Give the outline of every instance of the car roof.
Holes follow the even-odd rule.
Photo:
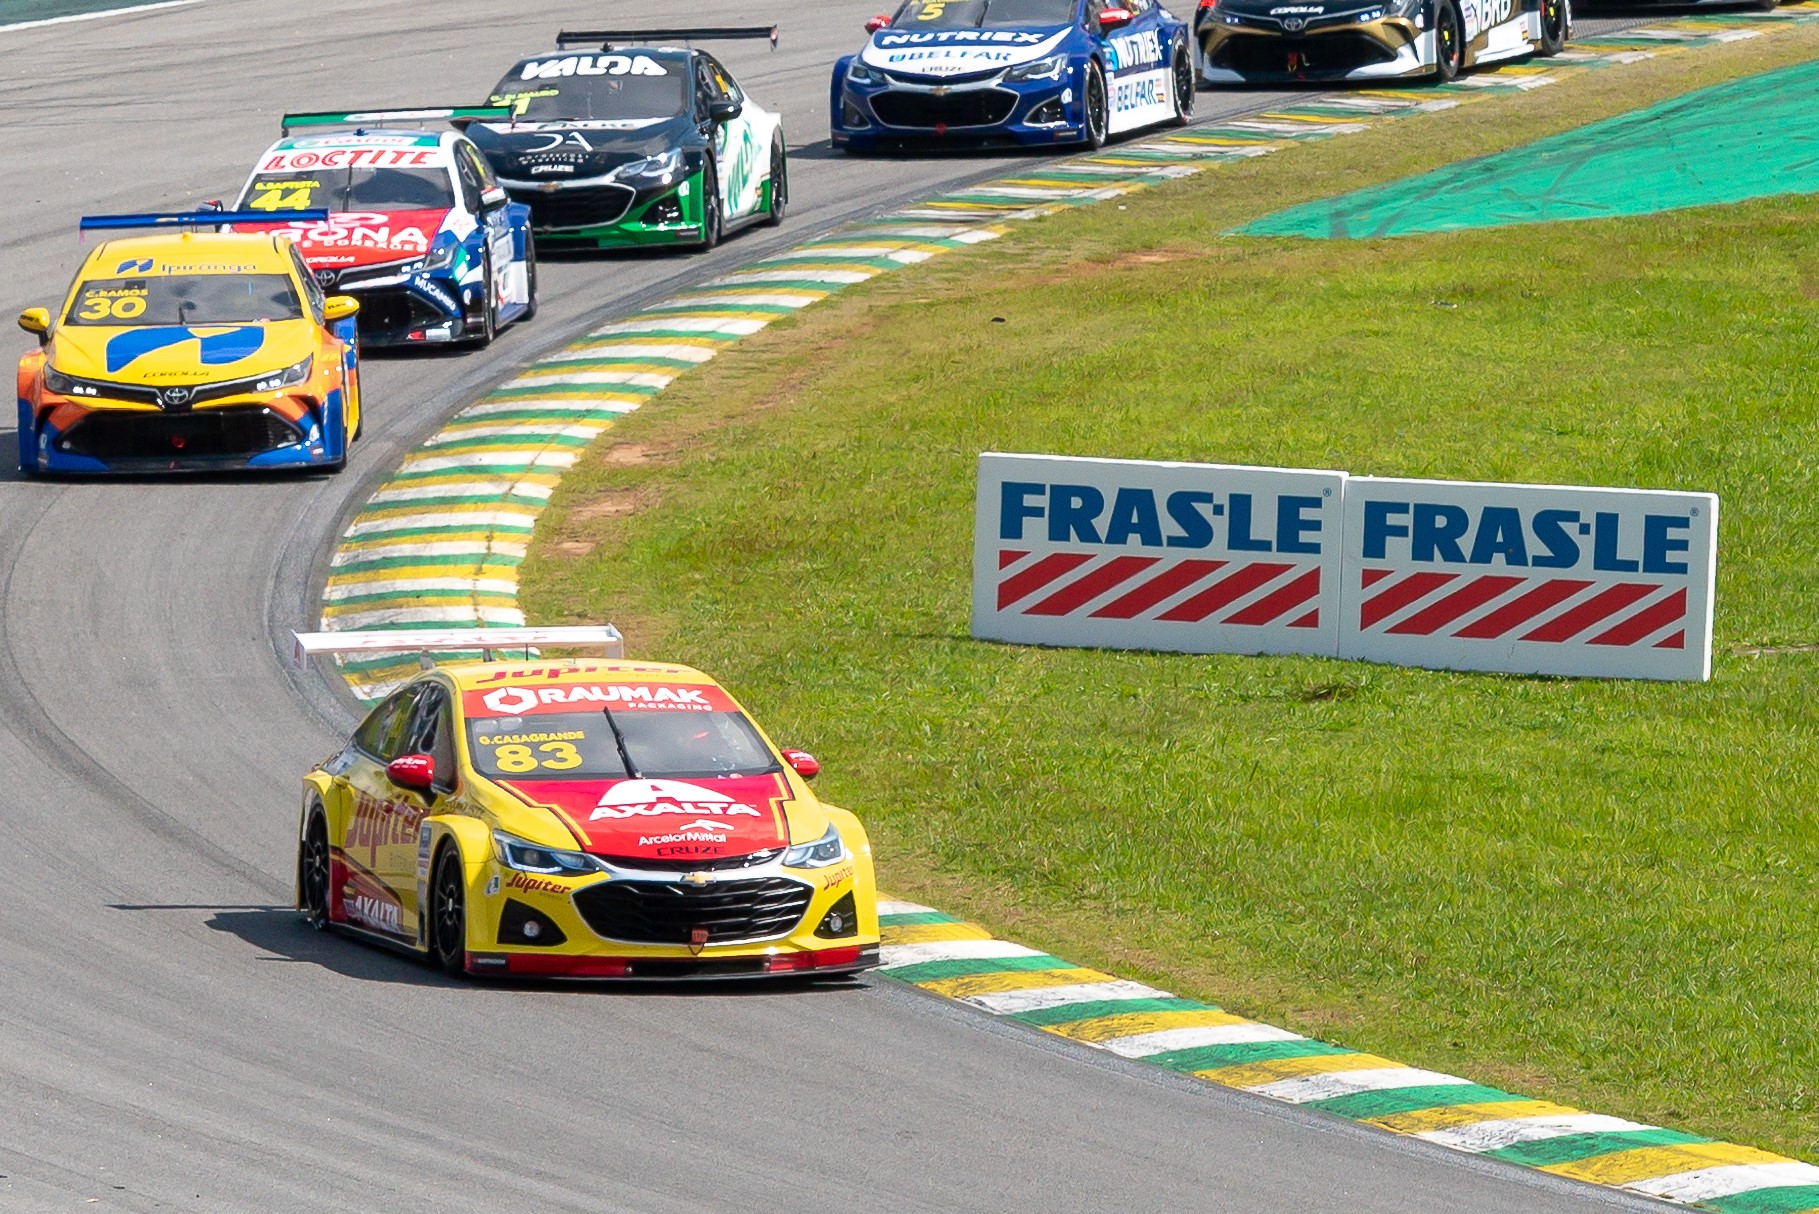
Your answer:
[[[160,276],[182,273],[257,273],[288,272],[293,268],[283,242],[270,234],[248,234],[186,231],[161,233],[112,239],[97,246],[84,263],[82,277],[102,276],[115,277],[130,270],[135,276]]]
[[[537,659],[530,661],[502,661],[440,665],[435,671],[446,677],[461,691],[485,690],[504,685],[533,686],[554,686],[574,684],[643,684],[655,680],[697,686],[720,687],[709,675],[689,667],[676,664],[608,659]]]

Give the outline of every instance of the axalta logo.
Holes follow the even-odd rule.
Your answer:
[[[605,705],[615,704],[638,707],[663,707],[713,710],[702,688],[637,685],[579,685],[567,687],[558,686],[533,689],[514,687],[499,688],[484,694],[481,700],[488,710],[501,715],[520,715],[542,705],[564,705],[594,703]]]
[[[632,780],[618,783],[603,793],[589,820],[596,820],[684,814],[711,818],[737,816],[761,817],[758,809],[719,792],[686,782],[663,780]],[[731,830],[730,824],[719,829]]]
[[[1592,572],[1686,575],[1693,514],[1645,514],[1639,519],[1614,512],[1553,509],[1526,511],[1514,506],[1489,505],[1472,508],[1457,504],[1369,499],[1364,503],[1361,554],[1365,560],[1405,559],[1417,563],[1559,569],[1577,569],[1588,562]]]
[[[1027,525],[1041,521],[1048,542],[1190,550],[1211,548],[1219,538],[1227,551],[1318,555],[1322,553],[1323,512],[1338,499],[1323,496],[1273,495],[1274,528],[1262,523],[1258,497],[1250,493],[1185,490],[1164,494],[1146,487],[1123,487],[1108,491],[1089,485],[1006,481],[1001,485],[1000,540],[1023,541]]]
[[[400,906],[366,895],[359,895],[347,900],[345,906],[348,916],[370,926],[395,933],[401,931]]]

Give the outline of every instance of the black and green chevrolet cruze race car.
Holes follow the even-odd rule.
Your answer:
[[[558,50],[521,59],[495,87],[491,104],[510,108],[512,120],[475,123],[467,131],[513,199],[530,205],[532,226],[541,247],[714,246],[723,234],[751,223],[781,223],[788,200],[786,145],[780,117],[751,101],[716,57],[694,46],[697,41],[730,38],[776,38],[776,29],[766,28],[563,32],[557,39]]]

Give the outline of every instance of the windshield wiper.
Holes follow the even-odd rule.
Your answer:
[[[610,708],[602,708],[602,712],[614,736],[621,759],[629,778],[637,779],[642,778],[642,774],[632,760],[625,737]]]

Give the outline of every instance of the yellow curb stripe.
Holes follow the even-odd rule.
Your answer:
[[[1524,1100],[1443,1107],[1389,1115],[1377,1118],[1366,1118],[1365,1122],[1398,1134],[1411,1135],[1472,1125],[1486,1121],[1538,1117],[1553,1117],[1579,1115],[1582,1110],[1542,1100]]]
[[[886,927],[882,933],[882,941],[885,946],[963,940],[988,940],[992,938],[989,932],[968,923],[936,923]]]
[[[1116,1014],[1049,1027],[1048,1031],[1080,1042],[1097,1043],[1179,1028],[1200,1027],[1219,1027],[1249,1022],[1244,1017],[1210,1009],[1189,1009],[1173,1011]]]
[[[1622,1186],[1637,1181],[1718,1166],[1793,1162],[1786,1157],[1755,1148],[1720,1142],[1711,1142],[1626,1150],[1573,1162],[1541,1167],[1540,1171],[1607,1186]]]
[[[1230,1087],[1249,1088],[1292,1078],[1356,1070],[1399,1069],[1401,1064],[1374,1055],[1358,1053],[1342,1053],[1279,1059],[1194,1072],[1201,1077]]]
[[[1113,977],[1092,969],[1070,968],[1058,970],[1032,971],[1010,971],[935,980],[916,984],[922,989],[956,999],[964,999],[975,995],[1108,981]]]

